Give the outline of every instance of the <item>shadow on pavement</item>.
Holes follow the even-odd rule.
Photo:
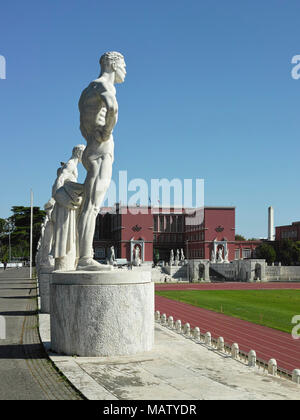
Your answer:
[[[36,287],[32,287],[16,288],[1,288],[0,286],[0,290],[30,290],[30,289],[34,290],[38,289]]]
[[[0,312],[0,315],[5,316],[28,316],[37,315],[38,313],[38,311],[36,310],[32,311],[8,311]]]
[[[0,299],[34,299],[36,298],[35,294],[34,296],[29,295],[31,296],[0,296]]]
[[[17,344],[15,345],[0,345],[0,359],[37,359],[46,358],[46,354],[41,344]]]

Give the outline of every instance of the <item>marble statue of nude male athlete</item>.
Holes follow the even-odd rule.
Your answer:
[[[99,263],[93,259],[93,247],[92,247],[96,218],[111,180],[112,172],[112,166],[114,158],[114,142],[112,133],[118,117],[118,105],[116,97],[116,90],[114,84],[121,83],[125,80],[126,72],[126,65],[123,55],[117,52],[106,52],[100,59],[101,73],[98,79],[92,81],[89,85],[82,93],[79,101],[80,121],[80,130],[87,143],[82,158],[82,162],[87,172],[86,178],[84,184],[83,200],[78,221],[79,258],[77,266],[77,270],[97,271],[111,269],[112,266]]]

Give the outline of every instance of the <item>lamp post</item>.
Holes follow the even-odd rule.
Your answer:
[[[9,264],[11,261],[11,231],[9,231]]]
[[[30,227],[30,279],[32,279],[32,237],[33,219],[33,193],[31,189],[30,191],[30,202],[31,210]]]

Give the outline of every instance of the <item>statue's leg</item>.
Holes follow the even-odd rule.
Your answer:
[[[94,217],[93,213],[92,200],[92,195],[96,178],[97,178],[97,168],[99,171],[100,162],[99,160],[91,162],[91,163],[87,169],[87,175],[85,180],[84,187],[83,201],[81,206],[78,224],[79,253],[79,257],[88,257],[92,258],[93,256],[91,247],[89,245],[90,241],[88,239],[89,236],[92,235],[90,226]]]
[[[98,160],[92,162],[87,175],[84,186],[84,197],[80,213],[78,225],[79,245],[79,250],[80,256],[77,269],[87,269],[94,270],[109,269],[107,265],[103,265],[93,260],[93,247],[92,247],[96,221],[97,216],[105,195],[110,183],[112,171],[112,159],[110,155],[105,155]]]

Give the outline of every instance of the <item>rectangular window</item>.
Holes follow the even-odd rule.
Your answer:
[[[178,216],[178,221],[177,230],[178,232],[182,232],[182,216]]]
[[[288,230],[286,231],[282,231],[281,236],[282,239],[296,239],[297,237],[297,231],[292,231]]]
[[[235,260],[240,259],[240,250],[239,249],[235,249],[235,259],[237,259]]]
[[[171,232],[176,232],[176,224],[175,217],[173,216],[170,217],[171,221],[170,219],[171,225]]]
[[[164,216],[160,216],[159,219],[160,221],[160,225],[159,230],[162,232],[164,232]]]
[[[170,232],[170,217],[168,214],[166,217],[166,232]]]
[[[105,248],[95,248],[94,253],[96,259],[100,259],[105,258]]]
[[[244,248],[242,251],[243,255],[243,258],[251,258],[251,250],[249,249]]]
[[[158,225],[157,221],[158,217],[156,216],[154,216],[153,221],[154,225],[153,229],[156,233],[157,231],[157,223]]]

